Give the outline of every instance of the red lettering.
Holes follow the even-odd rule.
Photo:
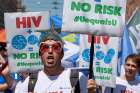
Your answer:
[[[16,26],[17,28],[21,28],[21,26],[24,28],[31,28],[33,24],[35,27],[39,27],[42,17],[43,16],[37,16],[39,17],[33,16],[31,17],[22,17],[20,20],[20,17],[17,17],[16,20]]]
[[[99,44],[101,40],[101,37],[99,36],[95,36],[94,38],[94,42],[95,44]]]
[[[107,36],[94,36],[94,44],[100,44],[101,43],[101,39],[105,45],[108,44],[109,40],[109,37]],[[91,35],[88,35],[88,43],[91,43],[92,37]]]
[[[91,43],[92,37],[92,35],[88,35],[88,43]],[[96,41],[96,37],[98,36],[94,36],[94,44]]]
[[[20,28],[20,27],[22,24],[24,29],[26,26],[26,17],[23,17],[21,21],[19,17],[17,17],[16,20],[16,27],[19,28]]]
[[[31,21],[30,17],[27,17],[27,28],[31,28]]]
[[[38,16],[37,20],[35,16],[33,16],[32,18],[33,24],[34,22],[35,27],[39,27],[41,20],[42,16]]]
[[[108,36],[103,36],[102,39],[104,44],[108,44],[109,38]]]
[[[88,43],[91,43],[92,36],[90,35],[88,35]]]

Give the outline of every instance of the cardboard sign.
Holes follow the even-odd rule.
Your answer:
[[[64,0],[63,15],[62,31],[78,33],[90,34],[97,35],[118,36],[122,36],[123,27],[125,23],[125,16],[126,4],[126,0]]]
[[[39,47],[38,49],[39,44],[39,40],[40,40],[42,34],[40,32],[36,32],[36,30],[47,30],[50,28],[49,25],[49,12],[26,12],[22,13],[5,13],[5,23],[7,38],[8,48],[8,57],[10,69],[11,72],[17,72],[25,70],[31,71],[29,70],[36,70],[42,68],[42,63],[39,57],[39,52],[38,54]]]
[[[104,86],[113,87],[115,87],[116,83],[117,64],[118,58],[118,53],[119,39],[118,37],[114,37],[100,36],[95,36],[94,39],[94,53],[93,68],[94,76],[97,84]],[[91,36],[85,35],[83,35],[80,37],[80,41],[85,43],[81,43],[80,48],[80,58],[79,65],[82,67],[89,67],[90,50]]]

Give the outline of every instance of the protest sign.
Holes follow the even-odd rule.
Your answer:
[[[97,35],[118,36],[122,36],[123,27],[125,23],[125,14],[126,4],[126,0],[64,0],[63,14],[62,27],[62,31],[78,33],[90,34]]]
[[[42,35],[40,32],[36,32],[36,30],[47,30],[50,28],[49,25],[49,12],[25,12],[21,13],[5,13],[5,25],[7,38],[8,48],[8,57],[10,69],[11,72],[17,72],[25,70],[31,71],[29,70],[36,70],[41,68],[42,67],[42,63],[40,60],[38,50],[39,50],[38,45],[39,47],[39,41]]]
[[[116,81],[115,83],[116,79],[117,68],[118,54],[119,38],[117,37],[98,36],[95,36],[94,39],[94,53],[93,68],[94,76],[97,83],[98,84],[103,86],[114,87],[115,87]],[[80,42],[84,42],[80,44],[80,57],[79,66],[82,67],[89,67],[89,59],[90,49],[89,49],[91,41],[91,36],[85,35],[81,35],[80,40]]]

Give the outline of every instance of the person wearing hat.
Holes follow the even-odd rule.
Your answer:
[[[31,91],[29,90],[31,86],[28,84],[32,83],[31,84],[34,82],[32,81],[31,80],[31,75],[35,78],[36,76],[32,74],[25,79],[24,81],[21,81],[16,84],[15,91],[14,93],[28,93],[26,92],[33,93],[86,93],[88,92],[87,87],[87,80],[86,76],[85,76],[80,72],[78,72],[78,80],[74,82],[76,85],[78,81],[79,83],[79,89],[77,92],[73,92],[78,88],[74,86],[75,87],[72,87],[70,78],[71,76],[72,69],[66,68],[65,68],[61,65],[61,61],[64,55],[64,42],[60,36],[59,36],[57,32],[53,31],[52,32],[48,32],[45,37],[44,37],[40,40],[39,49],[39,55],[42,61],[44,68],[40,71],[37,73],[37,77],[35,84],[32,85],[33,89],[33,91]],[[4,72],[3,70],[3,74],[7,79],[7,74],[6,69]],[[76,79],[76,73],[74,78]],[[11,81],[9,80],[10,81],[9,84],[11,84]],[[9,79],[8,77],[7,81]]]

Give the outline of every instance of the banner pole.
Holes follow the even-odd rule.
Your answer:
[[[93,65],[94,51],[94,36],[93,34],[91,40],[90,53],[90,58],[89,71],[89,79],[92,79],[92,77],[95,81],[95,77],[93,73]],[[97,87],[96,92],[97,93],[99,93],[99,89]]]
[[[93,62],[94,50],[94,37],[93,34],[91,40],[90,53],[90,58],[89,71],[89,79],[93,79],[91,78],[95,79],[93,72]]]

